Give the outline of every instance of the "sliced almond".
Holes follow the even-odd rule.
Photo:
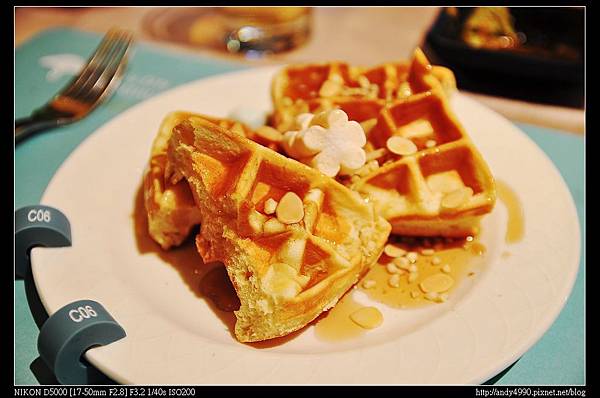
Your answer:
[[[262,182],[258,182],[256,185],[252,194],[252,200],[251,198],[252,203],[257,203],[266,195],[267,195],[270,190],[270,186]]]
[[[336,95],[342,90],[342,86],[343,85],[338,82],[332,80],[328,80],[324,82],[319,91],[319,95],[322,97],[331,97]]]
[[[464,187],[453,191],[447,194],[443,197],[441,201],[441,205],[442,209],[454,209],[458,208],[467,203],[472,196],[473,192],[472,188],[468,187]]]
[[[448,171],[437,173],[430,175],[426,178],[427,186],[434,192],[439,192],[443,194],[449,193],[461,188],[465,187],[462,178],[459,173],[455,170]]]
[[[410,268],[411,264],[409,260],[405,257],[398,257],[400,258],[395,258],[393,261],[395,265],[396,265],[401,269],[408,271]]]
[[[283,263],[273,263],[261,281],[262,289],[276,297],[291,298],[297,295],[302,290],[302,286],[306,284],[308,281],[306,276],[298,275],[296,269],[287,264]]]
[[[263,233],[269,235],[280,233],[285,231],[286,229],[285,224],[281,223],[277,218],[270,218],[270,219],[266,221],[263,225]]]
[[[364,280],[362,283],[363,288],[368,289],[370,289],[376,286],[377,282],[374,280],[370,280]]]
[[[433,301],[437,301],[439,296],[440,295],[436,292],[429,292],[425,294],[425,298],[428,300]]]
[[[306,245],[306,239],[289,239],[282,245],[277,254],[277,259],[291,266],[294,266],[298,269],[300,269]]]
[[[312,232],[316,222],[319,215],[319,208],[317,203],[310,201],[305,204],[304,213],[305,211],[304,218],[303,217],[305,227],[307,231]]]
[[[241,124],[236,122],[231,128],[230,130],[234,133],[241,136],[245,136],[245,132]]]
[[[389,149],[385,148],[380,148],[366,153],[366,160],[367,162],[381,158],[386,155],[387,155]]]
[[[365,329],[372,329],[380,326],[383,322],[383,315],[377,308],[373,307],[364,307],[350,314],[350,319],[359,326]]]
[[[388,283],[391,287],[398,288],[400,285],[400,275],[398,274],[394,274],[389,278]]]
[[[369,88],[370,84],[371,84],[369,80],[366,76],[362,75],[360,75],[357,80],[361,88]]]
[[[311,188],[307,193],[304,198],[305,209],[304,220],[305,227],[307,231],[312,231],[317,220],[319,215],[320,210],[319,210],[324,198],[324,194],[322,190],[318,188]]]
[[[300,222],[304,216],[304,207],[301,199],[296,193],[292,192],[287,192],[281,199],[276,209],[276,214],[278,220],[285,224],[291,224]]]
[[[407,80],[398,87],[397,96],[397,98],[404,98],[408,97],[412,95],[412,90]]]
[[[248,221],[250,226],[255,233],[258,234],[262,233],[264,224],[266,222],[267,218],[266,216],[262,214],[255,210],[252,210],[248,217]]]
[[[386,143],[386,147],[393,153],[395,154],[404,156],[413,154],[417,152],[417,146],[410,140],[406,138],[398,136],[393,136],[388,139]]]
[[[384,248],[384,253],[390,257],[395,258],[403,256],[407,253],[406,252],[405,250],[401,248],[391,244],[387,244]]]
[[[430,139],[425,142],[425,146],[428,148],[431,148],[436,146],[437,144],[438,143],[434,140]]]
[[[377,123],[377,119],[375,118],[370,118],[372,119],[368,119],[360,123],[361,127],[362,127],[365,134],[366,135],[368,136],[369,133]]]
[[[275,213],[276,207],[277,209],[278,202],[273,199],[274,198],[270,198],[266,200],[264,204],[264,213],[270,215],[274,213]]]
[[[343,84],[344,82],[344,81],[343,77],[339,74],[331,74],[328,79],[336,83]]]
[[[377,84],[371,84],[369,87],[367,96],[373,99],[378,97],[380,88]]]
[[[283,138],[283,134],[274,128],[269,126],[261,126],[255,131],[257,135],[269,141],[276,142],[280,142]]]
[[[454,279],[450,276],[442,273],[438,273],[428,277],[419,284],[420,289],[425,293],[433,292],[437,293],[441,293],[446,291],[450,289],[454,283]]]
[[[429,121],[424,119],[417,119],[404,126],[400,127],[398,130],[398,134],[407,137],[424,137],[430,135],[434,133],[433,127]]]
[[[316,113],[315,116],[310,120],[309,126],[320,126],[324,128],[329,128],[333,125],[337,123],[347,122],[348,118],[345,112],[340,109],[332,109]]]
[[[389,274],[399,274],[401,269],[392,262],[391,262],[386,265],[386,269]]]
[[[371,142],[367,141],[367,142],[363,148],[367,153],[375,150],[375,148],[373,144]]]
[[[303,114],[299,114],[296,118],[296,124],[295,128],[298,130],[303,130],[307,128],[310,122],[314,116],[312,113],[301,113]]]
[[[324,194],[322,190],[318,188],[313,188],[309,190],[305,196],[305,201],[315,202],[316,203],[320,206],[323,200],[323,196]]]
[[[406,257],[409,261],[410,263],[414,263],[417,261],[418,257],[418,253],[414,252],[408,252],[407,254],[406,252]]]

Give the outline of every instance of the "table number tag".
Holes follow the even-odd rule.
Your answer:
[[[28,271],[30,266],[30,262],[29,255],[31,248],[38,246],[49,247],[64,247],[72,245],[70,224],[66,216],[60,210],[47,206],[37,205],[23,207],[15,211],[15,272],[17,276],[24,278]]]
[[[41,328],[38,338],[38,351],[40,356],[53,371],[58,381],[64,384],[86,384],[88,380],[88,367],[82,360],[82,355],[90,348],[109,344],[126,337],[125,331],[101,304],[92,300],[79,300],[66,305],[51,315]]]

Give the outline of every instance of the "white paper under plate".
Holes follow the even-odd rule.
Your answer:
[[[245,106],[264,112],[270,108],[269,87],[275,68],[260,68],[189,83],[144,102],[110,121],[81,144],[61,166],[46,190],[41,202],[64,211],[71,223],[74,246],[67,248],[37,248],[32,251],[32,269],[41,299],[50,314],[74,299],[92,299],[101,302],[127,331],[127,337],[115,343],[87,351],[86,358],[115,381],[123,383],[214,384],[445,384],[482,383],[510,365],[540,338],[560,312],[572,288],[579,263],[580,239],[576,210],[567,187],[549,158],[523,133],[499,115],[458,93],[452,97],[452,106],[492,169],[494,176],[515,190],[524,208],[525,234],[520,242],[507,246],[504,239],[508,212],[501,201],[484,221],[482,239],[487,248],[485,270],[477,278],[463,281],[449,302],[416,310],[397,310],[373,302],[384,314],[384,325],[355,339],[342,342],[325,342],[316,338],[313,327],[284,344],[263,350],[238,343],[206,301],[194,295],[176,269],[155,255],[138,253],[132,223],[134,202],[153,139],[164,115],[173,110],[186,110],[216,116],[227,116],[231,111]],[[512,256],[499,255],[507,249]]]

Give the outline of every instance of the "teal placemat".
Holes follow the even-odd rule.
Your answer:
[[[15,151],[15,208],[38,203],[49,181],[59,166],[75,147],[104,123],[138,102],[183,83],[200,78],[243,68],[239,65],[164,50],[137,43],[126,77],[114,96],[85,119],[75,124],[30,138],[18,146]],[[67,29],[56,29],[44,32],[15,50],[15,117],[23,117],[45,101],[63,86],[100,41],[101,36]],[[584,260],[582,259],[574,290],[561,314],[543,338],[503,375],[492,380],[495,384],[584,384]],[[580,137],[527,125],[519,125],[549,156],[560,170],[570,189],[576,204],[584,237],[585,225],[583,201],[584,179],[584,142]],[[31,368],[38,355],[36,346],[38,330],[27,303],[23,281],[15,281],[15,384],[38,384],[39,382]]]

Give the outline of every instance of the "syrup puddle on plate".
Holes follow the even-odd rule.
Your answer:
[[[445,280],[450,287],[436,291],[438,295],[449,294],[460,284],[462,279],[468,276],[473,276],[484,263],[485,246],[481,243],[472,239],[462,239],[449,242],[438,242],[432,245],[434,252],[429,255],[420,254],[423,249],[432,249],[417,243],[408,243],[404,239],[393,244],[407,251],[419,253],[413,264],[416,268],[416,272],[410,272],[400,269],[401,274],[393,274],[388,271],[388,266],[393,266],[393,259],[384,254],[380,258],[358,285],[358,289],[364,292],[369,298],[394,308],[416,308],[431,304],[438,304],[435,298],[426,299],[426,287],[435,279]],[[391,281],[394,275],[399,275],[399,282],[396,287],[392,286]],[[372,286],[367,288],[369,281],[373,281]]]
[[[226,270],[224,266],[215,266],[203,276],[199,284],[201,294],[211,300],[218,309],[225,312],[232,312],[238,310],[240,306],[240,302],[232,283],[229,278]]]
[[[462,240],[455,240],[439,238],[428,239],[400,238],[395,241],[393,236],[389,242],[407,251],[413,251],[419,254],[415,262],[417,278],[409,282],[409,272],[403,271],[396,288],[390,285],[391,274],[387,269],[387,264],[392,262],[392,258],[383,253],[379,260],[354,288],[362,291],[373,301],[385,304],[391,308],[407,309],[439,304],[439,301],[427,299],[420,284],[427,278],[441,274],[449,276],[453,283],[443,294],[450,294],[466,278],[474,278],[485,264],[486,247],[472,236]],[[352,297],[352,289],[330,311],[319,318],[315,328],[318,337],[327,341],[342,341],[365,334],[369,330],[360,327],[350,319],[350,315],[365,306],[358,303]],[[504,182],[496,181],[498,198],[506,207],[508,215],[504,242],[511,244],[522,241],[525,230],[525,221],[523,207],[516,193]],[[435,249],[430,255],[421,255],[422,249]],[[501,258],[505,259],[511,256],[510,251],[503,251]]]
[[[353,299],[351,290],[344,295],[332,309],[327,312],[322,314],[317,320],[315,327],[316,336],[320,339],[326,341],[339,341],[357,337],[367,332],[368,330],[358,325],[351,319],[350,315],[359,310],[366,307]]]
[[[445,275],[444,279],[453,281],[451,286],[440,293],[450,294],[461,282],[465,278],[475,276],[484,262],[485,246],[473,238],[448,240],[440,238],[429,239],[399,238],[392,237],[388,242],[406,251],[418,253],[417,257],[412,265],[416,266],[416,278],[409,281],[410,272],[403,270],[401,274],[393,274],[387,271],[388,264],[392,263],[393,259],[383,253],[379,260],[355,287],[366,294],[374,302],[381,303],[393,308],[401,309],[416,308],[428,305],[438,305],[439,301],[427,299],[421,287],[422,282],[439,275]],[[318,338],[327,341],[343,341],[363,335],[369,331],[352,321],[351,314],[368,307],[355,301],[350,290],[332,309],[322,316],[316,324],[315,331]],[[399,275],[399,280],[395,288],[389,283],[393,275]],[[424,249],[435,250],[429,255],[420,254]]]
[[[225,326],[234,339],[234,327],[236,320],[233,312],[237,298],[232,284],[228,278],[223,265],[217,263],[205,264],[198,252],[195,243],[194,238],[198,232],[198,227],[194,228],[187,239],[178,247],[167,250],[163,250],[150,236],[148,232],[148,224],[143,195],[143,186],[139,185],[136,195],[132,215],[133,228],[135,236],[137,249],[140,255],[156,255],[165,263],[170,265],[178,272],[181,279],[192,293],[200,299],[204,299],[215,315]],[[230,295],[234,292],[235,299]],[[239,299],[236,304],[239,306]],[[210,282],[211,287],[207,286]]]

